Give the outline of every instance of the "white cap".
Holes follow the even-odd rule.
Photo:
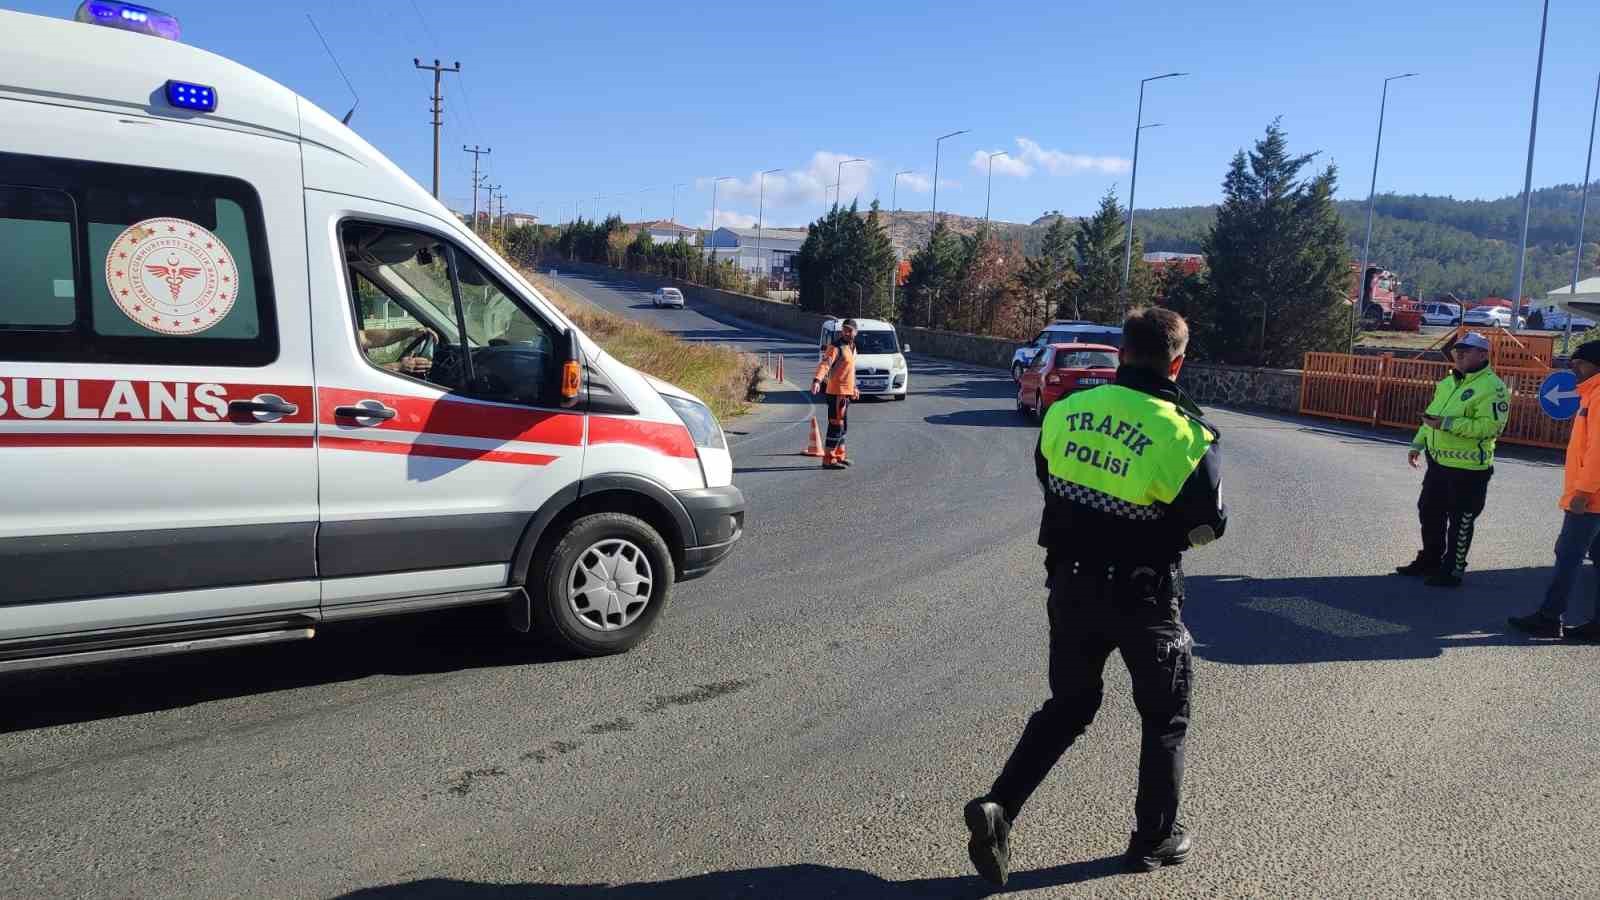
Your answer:
[[[1491,350],[1490,341],[1480,333],[1476,332],[1470,332],[1465,335],[1457,342],[1456,346],[1463,346],[1487,351]]]

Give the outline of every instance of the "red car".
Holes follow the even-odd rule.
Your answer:
[[[1019,384],[1017,403],[1019,412],[1042,419],[1051,404],[1070,393],[1113,382],[1116,374],[1119,352],[1116,347],[1098,344],[1057,343],[1047,346],[1036,355],[1031,365],[1023,371]]]

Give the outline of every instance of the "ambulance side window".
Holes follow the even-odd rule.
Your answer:
[[[220,176],[0,152],[0,242],[0,359],[123,364],[265,366],[278,358],[278,340],[271,273],[259,196],[247,182]]]
[[[74,206],[71,196],[61,191],[22,187],[0,187],[0,247],[8,248],[0,257],[0,329],[69,328],[77,320],[74,243],[73,236]]]

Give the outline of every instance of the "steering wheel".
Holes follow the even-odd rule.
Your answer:
[[[400,355],[401,359],[412,357],[421,356],[432,360],[435,354],[437,342],[432,331],[424,330],[422,334],[415,337],[405,346]]]

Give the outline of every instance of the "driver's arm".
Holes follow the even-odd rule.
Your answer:
[[[428,333],[428,329],[420,325],[415,327],[405,328],[379,329],[364,329],[360,332],[363,348],[368,351],[387,347],[404,340],[415,338]]]

